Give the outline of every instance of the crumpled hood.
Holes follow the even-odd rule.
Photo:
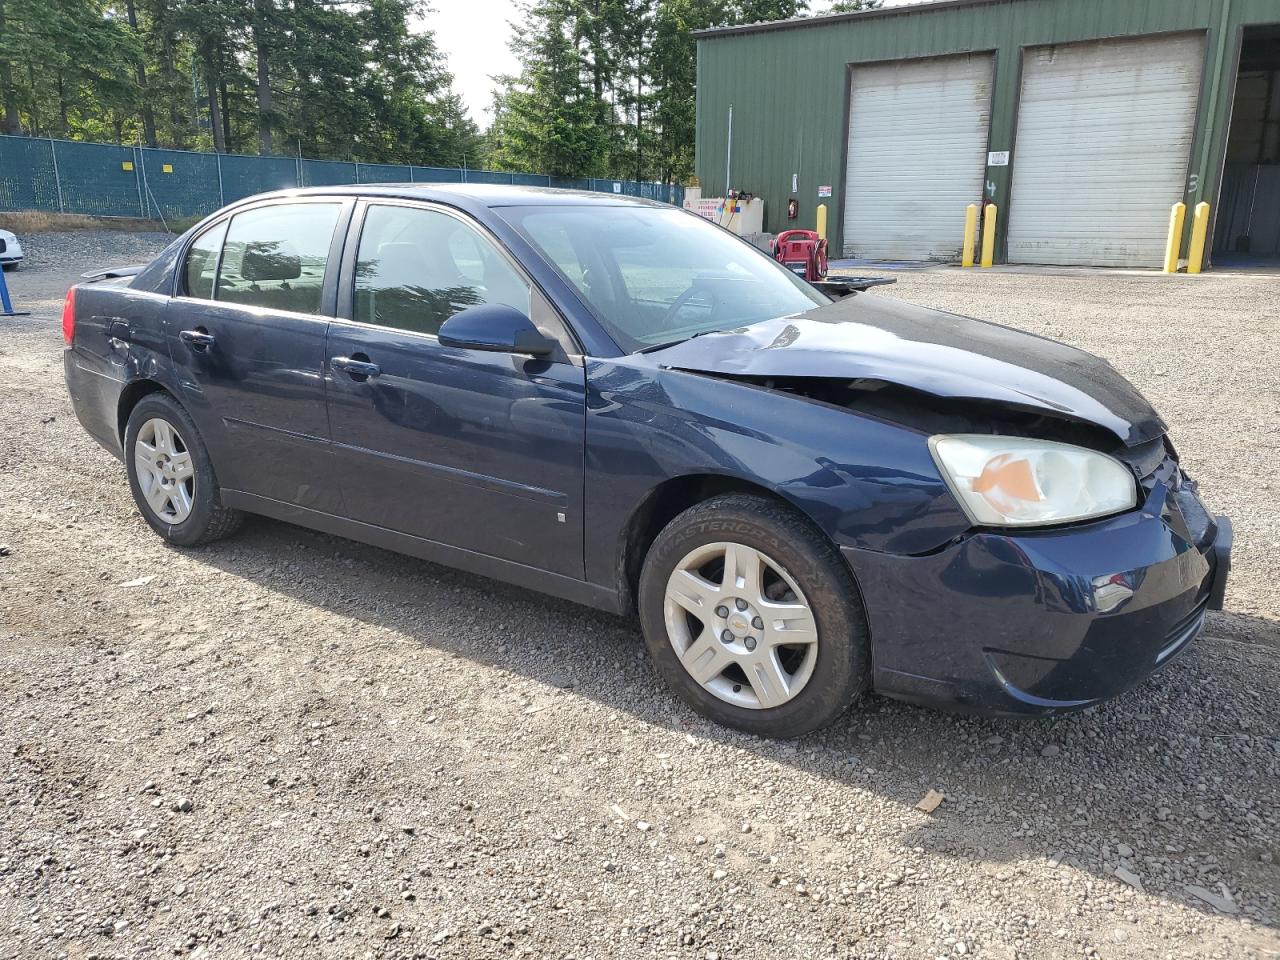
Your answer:
[[[1049,413],[1102,426],[1131,446],[1162,436],[1168,428],[1141,394],[1105,360],[1070,346],[1007,327],[913,305],[894,299],[862,293],[799,315],[755,323],[743,328],[701,336],[652,354],[663,367],[706,373],[760,377],[819,377],[886,382],[940,396],[1004,402],[1022,409]]]

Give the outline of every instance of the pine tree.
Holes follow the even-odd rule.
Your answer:
[[[656,0],[652,54],[652,116],[653,134],[659,146],[656,152],[657,163],[651,167],[653,176],[666,182],[683,182],[693,175],[696,110],[696,42],[691,32],[712,27],[793,18],[807,11],[807,0]]]
[[[418,0],[0,0],[0,94],[4,104],[4,131],[235,152],[304,152],[311,156],[423,164],[450,163],[463,152],[477,163],[483,142],[454,91],[442,56],[429,32],[413,29],[427,8]]]
[[[565,178],[597,175],[605,157],[609,137],[602,104],[588,79],[592,66],[575,39],[574,25],[561,0],[542,0],[524,7],[525,25],[517,29],[512,45],[522,60],[522,75],[508,79],[498,96],[492,154],[493,161],[509,169],[534,170]]]
[[[136,36],[99,0],[4,0],[0,12],[0,87],[4,88],[5,132],[68,137],[78,125],[94,131],[99,136],[110,136],[138,111],[140,97],[136,82],[135,66],[142,53]]]

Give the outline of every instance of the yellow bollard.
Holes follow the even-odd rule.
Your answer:
[[[962,267],[969,268],[974,266],[974,258],[978,217],[978,204],[969,204],[966,208],[964,240],[962,258]]]
[[[1209,222],[1210,204],[1206,202],[1200,202],[1195,208],[1191,241],[1188,256],[1187,274],[1198,274],[1202,271]]]
[[[1167,241],[1163,272],[1167,274],[1177,273],[1181,243],[1186,211],[1185,203],[1180,202],[1171,206],[1169,232]]]
[[[987,204],[984,209],[982,239],[981,267],[988,268],[993,266],[998,212],[997,206],[993,204]]]
[[[827,236],[827,208],[826,204],[818,204],[816,214],[816,231],[821,240],[825,240]]]

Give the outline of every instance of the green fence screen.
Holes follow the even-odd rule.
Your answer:
[[[647,198],[682,205],[685,189],[678,185],[619,180],[557,178],[546,175],[385,164],[371,164],[298,158],[225,155],[0,135],[0,210],[37,210],[109,217],[156,219],[187,219],[206,215],[231,202],[258,193],[290,187],[377,183],[492,183],[579,189]]]

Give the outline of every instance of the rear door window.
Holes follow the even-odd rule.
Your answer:
[[[296,313],[314,314],[320,312],[330,244],[341,210],[339,203],[272,204],[233,216],[228,229],[217,278],[216,300]]]

